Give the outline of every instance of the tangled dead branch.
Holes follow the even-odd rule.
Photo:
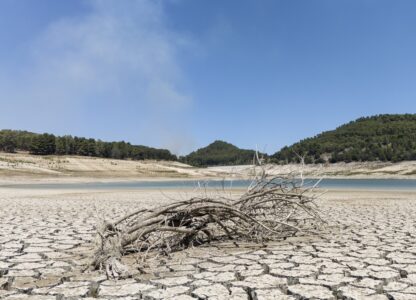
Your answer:
[[[258,243],[279,239],[294,235],[299,232],[308,231],[311,227],[323,222],[319,215],[315,202],[317,195],[314,191],[315,185],[305,185],[303,178],[292,176],[285,178],[273,176],[267,176],[263,168],[256,176],[246,193],[236,199],[229,196],[219,195],[215,197],[202,196],[176,202],[164,207],[137,210],[113,222],[104,222],[98,231],[99,245],[91,266],[96,269],[104,269],[109,277],[115,278],[128,276],[128,268],[121,264],[121,257],[129,253],[135,252],[145,259],[150,251],[165,254],[215,240],[233,240],[236,244],[240,241],[252,241]]]

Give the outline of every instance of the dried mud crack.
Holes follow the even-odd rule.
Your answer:
[[[82,273],[81,269],[89,262],[94,236],[95,215],[111,216],[122,215],[133,207],[160,204],[168,200],[157,192],[104,192],[72,194],[67,192],[15,191],[0,191],[0,299],[38,299],[42,300],[97,299],[307,299],[416,299],[416,195],[404,192],[368,193],[362,192],[329,194],[320,203],[326,215],[330,216],[328,228],[319,236],[299,236],[268,244],[264,247],[242,243],[238,249],[231,243],[214,244],[190,249],[165,257],[150,260],[144,268],[133,255],[123,258],[125,263],[138,270],[130,279],[114,281],[99,272]]]

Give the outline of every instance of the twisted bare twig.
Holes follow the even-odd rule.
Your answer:
[[[141,209],[133,212],[111,223],[106,221],[98,230],[99,247],[96,252],[92,265],[95,269],[105,269],[108,277],[123,277],[128,276],[128,269],[121,264],[121,257],[132,251],[138,252],[144,260],[150,251],[158,251],[162,253],[168,253],[214,240],[231,240],[237,245],[237,241],[247,241],[262,242],[279,239],[294,235],[299,232],[307,231],[311,225],[323,222],[315,205],[316,195],[314,191],[316,185],[308,187],[303,186],[304,180],[302,174],[299,179],[294,176],[287,178],[268,176],[266,171],[262,168],[256,176],[247,191],[237,199],[233,199],[229,196],[205,197],[196,197],[186,200],[182,200],[163,207],[152,209]]]

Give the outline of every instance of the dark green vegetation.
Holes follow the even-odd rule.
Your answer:
[[[194,166],[204,166],[227,165],[232,165],[249,164],[253,162],[255,151],[251,150],[247,150],[241,149],[229,143],[222,141],[216,141],[205,147],[193,152],[186,156],[181,158],[181,162],[187,163]]]
[[[272,156],[272,160],[280,163],[295,162],[299,162],[298,154],[305,157],[305,163],[339,162],[366,161],[390,161],[395,162],[407,160],[416,160],[416,114],[402,114],[398,115],[380,115],[361,118],[341,126],[331,131],[324,132],[312,138],[308,138],[296,143],[289,147],[285,147]]]
[[[56,136],[49,134],[38,134],[26,131],[4,130],[0,130],[0,150],[5,152],[28,151],[32,154],[41,155],[75,155],[101,157],[106,158],[125,159],[142,160],[146,159],[169,160],[176,160],[176,156],[171,154],[170,151],[163,149],[158,149],[142,146],[132,145],[123,141],[119,142],[106,142],[99,140],[68,136]]]
[[[288,147],[283,148],[272,156],[260,155],[271,161],[279,163],[300,162],[299,156],[305,157],[305,162],[310,163],[366,161],[390,161],[395,162],[407,160],[416,160],[416,114],[402,114],[400,115],[381,115],[361,118],[339,127],[334,130],[324,132],[314,137],[305,139]],[[71,155],[92,156],[108,158],[142,160],[146,159],[169,160],[177,160],[176,156],[171,154],[168,150],[133,145],[125,142],[104,142],[99,140],[68,136],[56,136],[49,134],[38,134],[25,131],[0,130],[0,151],[10,152],[21,151],[28,151],[33,154],[42,155]],[[195,166],[233,165],[246,164],[252,164],[255,151],[242,149],[223,141],[216,141],[211,144],[178,159],[183,162]]]

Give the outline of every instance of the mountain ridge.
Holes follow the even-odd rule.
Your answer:
[[[325,163],[370,161],[393,162],[416,160],[416,114],[381,114],[376,116],[362,117],[339,126],[333,130],[329,130],[284,147],[272,155],[260,154],[268,162],[283,164],[300,162],[300,157],[304,157],[305,163]],[[225,165],[252,164],[256,151],[248,149],[242,149],[228,142],[217,140],[184,156],[178,157],[172,154],[169,150],[131,144],[123,141],[117,142],[106,142],[99,140],[68,135],[64,136],[55,136],[47,133],[41,134],[19,130],[0,130],[0,151],[6,152],[25,151],[38,155],[74,155],[121,159],[144,160],[148,159],[180,161],[198,167]]]
[[[217,140],[207,146],[194,151],[189,154],[179,159],[183,162],[195,166],[201,167],[206,166],[231,165],[235,165],[248,164],[252,163],[255,154],[254,150],[241,149],[234,145],[230,143],[221,140]]]
[[[410,160],[416,160],[416,114],[381,114],[373,116],[359,118],[337,127],[333,130],[325,131],[313,137],[307,138],[291,145],[283,148],[271,156],[271,161],[279,163],[283,163],[300,162],[300,156],[305,158],[305,163],[310,163],[366,161],[389,161],[394,162]]]

